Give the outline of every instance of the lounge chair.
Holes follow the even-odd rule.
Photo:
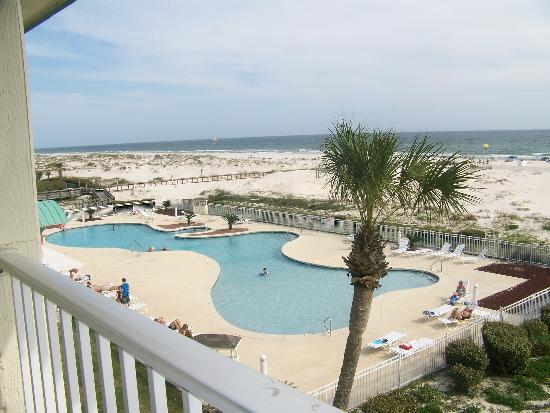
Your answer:
[[[458,320],[454,318],[442,317],[438,318],[439,322],[443,324],[448,328],[451,326],[456,327],[471,320],[477,319],[485,317],[490,317],[492,314],[488,312],[480,310],[477,307],[473,308],[472,315],[470,318],[463,320]]]
[[[391,347],[391,351],[399,355],[403,356],[407,356],[415,353],[421,350],[429,347],[433,345],[435,341],[432,339],[426,337],[418,339],[409,341],[398,346]]]
[[[450,250],[451,244],[447,242],[445,242],[442,246],[440,250],[427,255],[430,257],[439,257],[450,253]]]
[[[446,254],[442,254],[441,257],[442,258],[448,259],[457,258],[461,256],[462,255],[465,248],[465,244],[458,244],[453,252],[450,252]]]
[[[444,304],[440,306],[435,308],[424,310],[423,313],[425,317],[429,319],[437,317],[441,317],[446,314],[452,311],[455,307],[449,304]]]
[[[406,337],[404,333],[393,331],[383,336],[371,341],[367,346],[374,349],[385,348],[389,348],[393,344]]]
[[[401,254],[408,250],[409,244],[409,239],[407,238],[402,238],[400,241],[397,249],[390,251],[394,254]]]
[[[460,259],[455,262],[466,263],[471,263],[486,259],[486,255],[488,251],[487,247],[484,247],[481,251],[477,256],[461,256],[458,258]]]
[[[425,248],[421,248],[419,249],[413,250],[409,250],[402,253],[403,256],[411,256],[425,254],[432,252],[434,251],[431,249]]]

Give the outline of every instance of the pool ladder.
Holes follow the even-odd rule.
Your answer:
[[[326,330],[329,337],[333,336],[332,335],[332,321],[330,316],[328,317],[326,317],[323,322],[324,327]],[[328,322],[328,327],[327,324],[327,320]]]
[[[139,246],[144,253],[146,250],[144,248],[138,241],[134,240],[133,242]]]

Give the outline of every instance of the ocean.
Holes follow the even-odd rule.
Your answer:
[[[195,151],[258,152],[262,151],[293,152],[303,152],[318,151],[326,135],[294,135],[290,136],[276,136],[190,140],[182,140],[115,144],[50,148],[36,148],[37,153],[108,152],[166,152]],[[483,145],[488,143],[489,147],[484,154],[501,157],[515,155],[524,158],[536,159],[541,157],[550,155],[550,130],[504,130],[502,131],[434,131],[422,133],[427,135],[434,141],[441,143],[448,154],[457,151],[467,155],[483,155]],[[400,132],[405,148],[419,133],[407,132]]]

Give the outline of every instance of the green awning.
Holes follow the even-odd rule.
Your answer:
[[[51,225],[58,225],[67,223],[67,219],[64,210],[60,207],[58,203],[52,200],[47,200],[43,201],[38,201],[39,221],[41,229]]]

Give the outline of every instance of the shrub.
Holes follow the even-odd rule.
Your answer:
[[[451,369],[452,376],[454,380],[455,385],[460,392],[472,395],[476,394],[477,390],[478,390],[480,385],[483,380],[484,376],[483,372],[477,369],[471,367],[467,367],[459,363],[452,366]]]
[[[444,412],[440,406],[435,402],[431,402],[419,408],[416,411],[416,413],[444,413]]]
[[[544,400],[549,396],[547,392],[543,389],[543,387],[531,379],[527,378],[523,376],[516,376],[513,381],[513,389],[522,399],[526,401],[531,400]]]
[[[547,325],[543,322],[537,319],[533,320],[526,321],[521,325],[527,332],[530,341],[533,342],[534,339],[548,335],[548,329]]]
[[[491,369],[496,373],[503,374],[520,374],[524,373],[531,354],[531,348],[526,331],[522,328],[503,322],[487,322],[483,327],[482,331],[483,341],[489,360]]]
[[[550,383],[550,356],[546,355],[537,359],[531,359],[528,363],[526,370],[526,375],[534,379],[539,382],[544,383]]]
[[[547,335],[534,338],[531,342],[532,348],[532,356],[538,357],[539,356],[550,356],[550,335]]]
[[[394,391],[376,396],[370,399],[361,407],[364,412],[375,413],[386,413],[390,412],[395,413],[416,413],[416,402],[412,396],[403,390],[394,390]]]
[[[541,321],[542,321],[546,324],[549,329],[550,327],[550,305],[546,305],[548,306],[543,307],[541,311]]]
[[[483,410],[482,409],[480,406],[475,405],[467,405],[463,410],[462,409],[460,413],[479,413]]]
[[[507,393],[494,388],[489,388],[486,392],[486,400],[490,403],[508,406],[512,408],[512,410],[516,411],[520,411],[525,409],[526,407],[525,403],[518,397],[512,394]]]
[[[506,230],[514,230],[519,228],[519,225],[517,224],[507,224],[505,227]]]
[[[439,390],[427,384],[424,384],[419,386],[412,388],[410,392],[412,396],[419,403],[424,403],[439,402],[443,398],[444,394]]]
[[[473,228],[466,228],[461,230],[460,229],[460,234],[467,236],[483,238],[485,238],[486,234],[485,230]]]
[[[472,368],[484,372],[487,368],[489,363],[488,360],[487,355],[484,350],[470,339],[461,339],[453,342],[448,345],[445,351],[445,360],[448,366],[451,367],[457,364],[461,364],[466,367]]]

